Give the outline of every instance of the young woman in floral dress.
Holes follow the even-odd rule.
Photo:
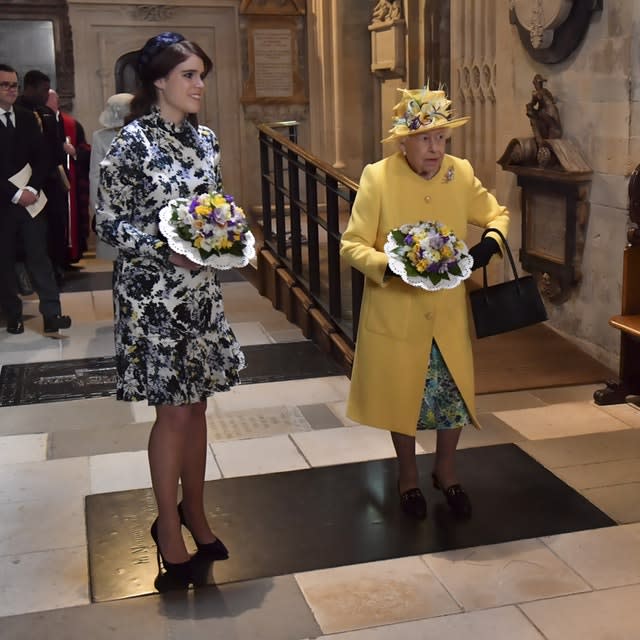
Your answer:
[[[207,432],[205,415],[207,398],[216,392],[228,390],[239,382],[239,371],[244,367],[244,357],[224,314],[221,291],[216,271],[199,265],[172,250],[158,231],[158,213],[171,199],[222,190],[219,144],[211,129],[197,125],[196,116],[203,100],[204,80],[213,63],[198,45],[175,33],[167,32],[150,39],[141,50],[138,69],[142,85],[132,101],[129,122],[118,134],[101,166],[97,213],[97,232],[100,238],[119,250],[114,269],[115,336],[117,369],[117,398],[126,401],[147,400],[157,411],[148,446],[151,477],[159,514],[151,529],[165,572],[183,586],[193,581],[193,566],[181,533],[181,525],[189,529],[197,544],[199,553],[217,561],[229,557],[226,547],[213,533],[207,521],[203,503]],[[178,506],[178,484],[182,489],[182,501]]]

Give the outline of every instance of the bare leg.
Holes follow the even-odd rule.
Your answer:
[[[398,460],[398,488],[400,493],[403,493],[409,489],[418,487],[418,475],[415,450],[415,436],[411,436],[395,432],[391,432],[391,436]]]
[[[183,512],[192,534],[199,543],[204,544],[213,542],[217,539],[212,532],[207,521],[204,509],[203,496],[206,461],[207,433],[205,411],[206,413],[206,401],[192,405],[192,418],[189,429],[189,445],[184,453],[181,472]]]
[[[455,464],[455,456],[458,443],[462,429],[457,428],[453,429],[445,429],[437,430],[437,438],[434,468],[433,470],[441,486],[445,488],[457,483],[457,478]]]
[[[171,563],[182,563],[190,559],[181,534],[181,528],[177,510],[178,483],[183,465],[184,456],[190,438],[189,425],[191,418],[190,405],[172,406],[159,404],[156,408],[156,419],[149,439],[148,452],[152,483],[158,509],[158,533],[159,545],[166,560]]]

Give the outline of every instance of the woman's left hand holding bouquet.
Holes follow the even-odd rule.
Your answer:
[[[169,260],[172,264],[178,267],[187,269],[193,271],[200,270],[203,266],[191,260],[187,257],[178,253],[171,251],[170,255]]]

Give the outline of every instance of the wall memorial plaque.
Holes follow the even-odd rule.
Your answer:
[[[247,59],[243,89],[242,102],[246,104],[261,103],[303,104],[307,103],[303,70],[303,62],[300,52],[304,46],[302,17],[292,16],[251,16],[246,18],[247,50]]]
[[[294,93],[292,45],[291,31],[286,29],[253,29],[253,44],[255,83],[255,94],[257,98],[270,97],[279,97],[292,98]]]

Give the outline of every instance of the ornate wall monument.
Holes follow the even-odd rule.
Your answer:
[[[573,141],[563,137],[563,128],[554,96],[545,86],[546,79],[537,73],[533,79],[534,90],[524,110],[530,122],[533,136],[512,139],[498,162],[503,168],[517,175],[517,185],[521,188],[520,211],[522,217],[520,261],[524,269],[537,275],[540,289],[549,300],[558,303],[568,299],[574,285],[581,280],[581,263],[589,207],[588,196],[592,170]]]
[[[585,36],[594,11],[602,11],[603,0],[510,0],[510,21],[517,26],[519,36],[524,47],[534,60],[548,64],[557,63],[567,58],[578,46]]]
[[[371,34],[371,70],[378,76],[382,78],[403,77],[405,70],[405,33],[406,27],[402,12],[401,4],[392,0],[378,0],[372,12],[371,22],[368,27]]]

